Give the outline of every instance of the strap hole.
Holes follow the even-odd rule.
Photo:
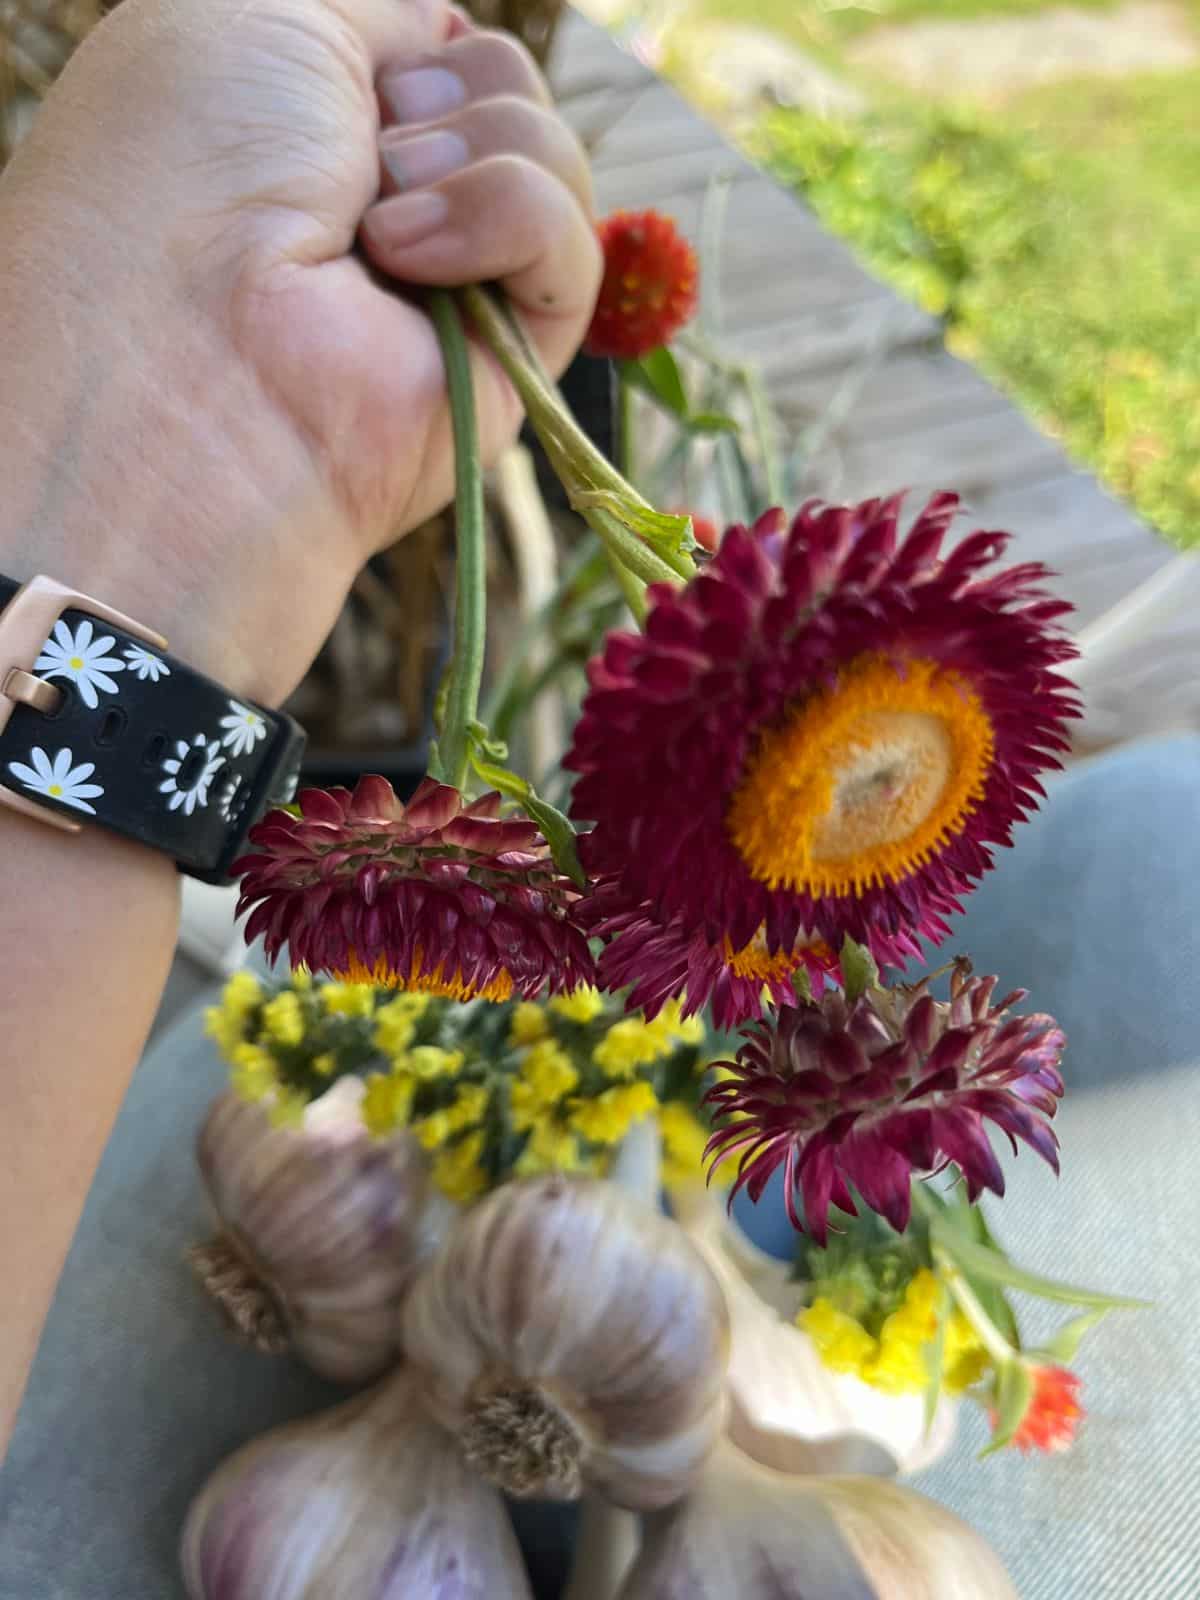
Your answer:
[[[128,723],[128,717],[125,711],[114,706],[107,711],[101,724],[93,738],[93,743],[97,746],[103,748],[115,745],[124,733]]]
[[[142,767],[149,769],[158,766],[161,761],[167,745],[167,737],[165,733],[160,732],[153,735],[147,744],[142,757]]]

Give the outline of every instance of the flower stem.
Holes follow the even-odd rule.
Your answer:
[[[528,418],[574,506],[602,538],[607,548],[644,582],[687,580],[695,571],[694,563],[683,553],[661,556],[620,521],[619,510],[653,513],[653,507],[604,456],[579,425],[491,293],[477,286],[460,290],[462,303],[478,332],[502,366],[521,399]],[[600,518],[593,496],[597,496],[609,515]]]
[[[456,531],[456,596],[453,657],[439,743],[440,758],[447,782],[461,789],[467,779],[470,726],[476,722],[486,643],[486,559],[483,487],[469,351],[458,307],[450,293],[438,289],[430,295],[430,311],[441,346],[451,410],[455,452]]]
[[[632,483],[636,477],[634,429],[634,413],[635,407],[633,386],[622,367],[617,370],[617,456],[619,468],[623,476]]]
[[[935,1246],[934,1251],[935,1263],[950,1293],[992,1359],[999,1367],[1011,1361],[1017,1353],[989,1316],[958,1266],[946,1251]]]

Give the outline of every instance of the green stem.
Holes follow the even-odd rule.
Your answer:
[[[617,385],[617,455],[619,468],[624,477],[631,482],[636,479],[634,429],[634,413],[635,407],[633,386],[629,381],[622,365],[618,370]]]
[[[456,597],[453,658],[438,749],[447,782],[462,789],[468,774],[470,727],[476,720],[486,644],[486,557],[483,485],[469,351],[458,307],[450,293],[441,289],[430,294],[430,310],[442,350],[453,425],[455,457],[456,527]]]
[[[948,1289],[994,1362],[999,1366],[1003,1366],[1018,1354],[989,1316],[962,1273],[953,1260],[944,1250],[935,1247],[933,1254],[935,1263]]]
[[[608,497],[614,506],[653,512],[653,508],[589,439],[526,348],[505,313],[488,292],[475,286],[460,290],[462,302],[484,342],[494,354],[517,391],[530,421],[571,501],[600,536],[608,549],[644,582],[687,580],[695,570],[691,559],[681,554],[673,565],[621,524],[613,511],[588,505],[588,495],[597,494]]]

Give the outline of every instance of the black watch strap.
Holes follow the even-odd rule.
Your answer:
[[[72,822],[97,824],[170,855],[184,873],[212,883],[226,882],[249,829],[269,805],[288,803],[295,791],[305,744],[305,733],[290,716],[251,703],[109,620],[72,607],[63,611],[33,663],[0,661],[0,690],[14,673],[27,684],[29,674],[61,691],[52,710],[29,703],[14,704],[0,736],[0,787]],[[0,575],[0,624],[20,585]]]

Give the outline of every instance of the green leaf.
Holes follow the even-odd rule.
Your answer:
[[[1034,1386],[1031,1371],[1024,1361],[1014,1360],[998,1367],[994,1394],[996,1418],[990,1443],[981,1453],[981,1458],[1003,1449],[1010,1443],[1025,1416],[1032,1398]]]
[[[960,1229],[948,1224],[940,1217],[933,1222],[932,1229],[935,1240],[971,1279],[1015,1289],[1043,1299],[1080,1306],[1108,1309],[1148,1309],[1149,1302],[1129,1297],[1110,1295],[1053,1280],[1018,1267],[997,1250],[974,1242]]]
[[[1064,1324],[1042,1348],[1045,1354],[1055,1362],[1066,1365],[1072,1362],[1085,1336],[1109,1314],[1110,1308],[1104,1307],[1086,1312]]]
[[[874,960],[867,949],[854,941],[847,935],[844,940],[840,956],[844,993],[848,1002],[854,1003],[869,989],[878,984],[879,972]]]
[[[684,420],[688,417],[689,404],[681,372],[674,357],[666,347],[660,347],[638,360],[621,362],[619,370],[622,379],[647,394],[662,408]]]
[[[695,570],[690,553],[699,548],[693,532],[691,519],[689,515],[659,512],[647,504],[639,504],[610,490],[589,490],[573,494],[572,503],[575,509],[601,508],[647,545],[680,576],[690,577]]]
[[[803,962],[795,971],[792,976],[792,986],[801,1002],[810,1005],[814,1003],[814,999],[810,975]]]
[[[924,1429],[927,1437],[931,1431],[941,1393],[944,1375],[946,1330],[953,1302],[946,1287],[943,1283],[939,1288],[935,1311],[936,1324],[933,1340],[925,1346],[924,1357],[928,1374],[928,1380],[924,1397]]]
[[[515,801],[539,827],[546,839],[556,866],[581,890],[586,888],[587,880],[579,860],[574,829],[568,818],[548,802],[540,798],[529,781],[508,769],[487,760],[480,747],[481,742],[476,734],[472,739],[470,754],[471,765],[478,776],[508,798]]]
[[[690,414],[685,420],[689,431],[700,434],[723,433],[741,433],[741,426],[736,419],[724,413],[711,411],[704,411]]]

